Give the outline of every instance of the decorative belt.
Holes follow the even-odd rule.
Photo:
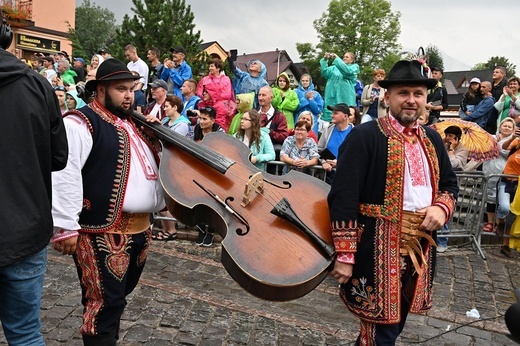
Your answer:
[[[425,213],[419,213],[407,211],[403,211],[402,218],[401,238],[400,251],[401,256],[409,256],[417,273],[420,275],[422,274],[422,269],[420,264],[418,258],[424,263],[426,262],[420,241],[424,238],[435,247],[436,245],[434,241],[429,234],[418,229],[425,217]]]
[[[117,226],[106,232],[109,233],[114,233],[135,234],[140,233],[144,231],[149,228],[150,224],[150,213],[134,213],[132,214],[124,212],[122,214],[121,221]]]

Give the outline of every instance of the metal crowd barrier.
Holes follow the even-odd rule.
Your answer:
[[[309,174],[310,175],[324,181],[326,180],[326,172],[328,172],[324,170],[321,165],[316,165],[308,167],[310,171]],[[271,168],[275,167],[275,172],[272,174],[280,175],[284,166],[287,164],[281,161],[277,161],[273,160],[274,161],[268,161],[266,165],[266,169],[268,172],[270,167]]]
[[[489,201],[496,205],[495,212],[495,216],[499,205],[498,200],[498,186],[502,178],[514,179],[518,179],[519,177],[518,175],[496,174],[492,174],[487,177],[488,179],[488,188],[495,187],[495,198]],[[483,223],[479,233],[477,234],[479,243],[481,243],[482,235],[494,237],[501,237],[512,238],[512,236],[505,234],[506,230],[510,228],[516,217],[513,213],[509,212],[506,218],[504,234],[491,233],[482,231],[485,223]],[[494,230],[497,225],[497,218],[495,217],[493,225],[492,226]],[[486,197],[483,202],[485,203],[487,202]],[[511,195],[512,199],[515,197]]]
[[[443,233],[443,230],[438,231],[438,236],[450,238],[467,238],[472,246],[480,255],[484,260],[486,258],[480,244],[480,234],[482,229],[483,217],[485,210],[485,206],[487,183],[487,177],[481,172],[456,172],[459,188],[459,193],[455,209],[452,215],[449,226],[449,233]]]

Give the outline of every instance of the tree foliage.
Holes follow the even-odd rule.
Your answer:
[[[89,0],[84,0],[82,4],[76,8],[75,17],[75,24],[73,29],[69,22],[69,32],[73,50],[73,56],[77,56],[84,57],[87,61],[102,48],[105,48],[111,45],[115,37],[117,27],[114,13],[107,9],[95,5]]]
[[[496,66],[503,66],[505,67],[507,72],[507,76],[510,77],[515,76],[516,72],[516,65],[512,64],[506,57],[500,56],[495,56],[490,58],[487,62],[483,63],[479,63],[475,65],[472,69],[473,70],[484,70],[489,69],[493,70]]]
[[[433,45],[429,44],[425,50],[425,54],[427,58],[427,63],[430,68],[436,67],[441,69],[444,70],[444,65],[442,55],[439,49],[436,45]]]
[[[307,51],[299,51],[301,59],[310,63],[311,60],[319,60],[327,52],[332,52],[340,56],[349,51],[354,53],[361,70],[360,77],[365,83],[372,82],[372,73],[374,69],[382,66],[383,61],[391,54],[397,54],[399,47],[397,40],[400,33],[400,12],[392,12],[390,1],[384,0],[331,0],[328,9],[321,17],[313,22],[320,41],[316,48],[312,47]],[[297,44],[297,49],[310,48],[305,44]],[[306,60],[301,54],[306,53]],[[317,79],[316,72],[312,78]]]
[[[193,69],[193,74],[197,75],[199,70],[204,65],[206,57],[200,51],[201,40],[199,31],[195,31],[194,16],[190,5],[186,5],[185,0],[132,0],[133,5],[131,9],[134,13],[133,17],[125,15],[121,27],[117,32],[117,38],[111,48],[114,56],[124,61],[125,57],[123,48],[130,43],[137,48],[138,55],[144,60],[147,50],[152,47],[157,47],[161,52],[160,60],[170,56],[169,49],[175,46],[183,46],[186,51],[186,59]]]

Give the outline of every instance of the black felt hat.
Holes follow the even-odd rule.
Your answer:
[[[108,59],[99,65],[96,75],[96,79],[90,81],[86,83],[85,88],[90,91],[95,91],[97,85],[99,81],[121,80],[126,79],[130,79],[135,80],[141,78],[141,76],[134,76],[127,67],[124,63],[119,60],[115,59]]]
[[[424,72],[424,68],[420,62],[416,60],[409,61],[407,60],[401,60],[394,65],[390,71],[386,80],[379,81],[378,83],[381,87],[386,88],[393,85],[425,85],[429,89],[433,88],[438,83],[436,79],[426,77],[423,73]]]

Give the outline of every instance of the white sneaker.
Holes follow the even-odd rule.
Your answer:
[[[437,252],[439,253],[443,253],[447,250],[447,246],[442,245],[438,245],[440,246],[437,246]]]

